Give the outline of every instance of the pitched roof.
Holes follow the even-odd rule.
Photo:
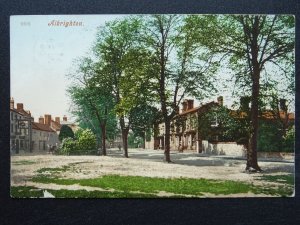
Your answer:
[[[58,130],[60,130],[62,125],[59,123],[53,120],[51,120],[51,126],[53,126],[53,129]]]
[[[27,111],[14,108],[13,109],[9,109],[12,111],[24,116],[27,117],[34,118],[31,116],[32,115],[27,112]]]
[[[213,101],[208,103],[207,103],[203,105],[190,109],[183,112],[179,113],[180,117],[182,115],[190,114],[189,113],[197,112],[197,111],[208,107],[214,105],[219,105],[219,104]]]
[[[266,119],[275,119],[277,118],[277,114],[275,112],[269,111],[265,111],[264,113],[263,111],[262,117]],[[287,113],[288,119],[290,120],[294,120],[295,118],[295,114],[293,113]],[[281,119],[285,119],[286,115],[284,111],[280,111],[279,114],[279,115]]]
[[[259,116],[260,118],[272,120],[270,119],[277,119],[277,113],[273,111],[269,110],[268,111],[264,111],[261,116]],[[247,116],[247,112],[243,112],[235,110],[231,110],[230,112],[232,116],[234,116],[240,118],[245,118]],[[291,120],[295,120],[295,114],[293,113],[288,113],[288,119]],[[282,111],[280,111],[279,114],[281,119],[285,119],[286,114]]]
[[[49,127],[51,126],[48,126],[48,125],[35,122],[33,122],[32,125],[32,129],[34,129],[44,131],[51,132],[55,132],[54,130]]]

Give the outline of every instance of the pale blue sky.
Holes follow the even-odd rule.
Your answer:
[[[30,110],[35,119],[44,114],[51,114],[53,117],[67,115],[70,119],[71,115],[69,112],[70,101],[66,94],[66,88],[71,84],[66,75],[72,70],[72,64],[73,60],[80,57],[89,55],[90,49],[96,37],[97,27],[105,24],[105,22],[124,16],[125,15],[41,15],[39,16],[11,16],[10,21],[11,73],[11,96],[15,98],[15,103],[22,102],[26,110]],[[227,80],[230,76],[230,71],[222,68],[218,74],[218,93],[209,99],[205,99],[204,102],[215,100],[215,102],[218,95],[223,95],[225,105],[230,107],[233,102],[233,98],[231,94],[232,89],[229,91],[222,87],[223,82],[229,84]],[[67,27],[61,26],[47,26],[52,20],[61,21],[71,21],[82,22],[84,26],[71,26]],[[199,101],[195,101],[195,106],[199,105]]]
[[[58,116],[63,117],[63,115],[71,116],[69,112],[69,100],[66,95],[66,88],[70,83],[65,75],[70,71],[72,65],[72,61],[76,58],[87,55],[95,39],[97,27],[103,25],[107,21],[115,19],[123,15],[41,15],[39,16],[11,16],[10,21],[10,36],[11,58],[11,96],[15,98],[15,103],[20,102],[24,103],[24,108],[31,111],[36,121],[40,115],[51,114],[53,117]],[[60,26],[47,26],[52,20],[67,21],[74,21],[83,22],[83,26],[72,26],[68,27]]]

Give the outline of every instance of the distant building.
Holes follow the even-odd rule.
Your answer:
[[[24,108],[23,103],[17,103],[17,108],[14,107],[14,100],[12,97],[10,100],[10,144],[11,152],[17,154],[21,151],[24,152],[30,152],[31,150],[32,141],[31,124],[34,120],[34,119],[31,115],[30,111],[28,111],[24,110]]]
[[[14,100],[12,97],[10,100],[10,139],[11,153],[16,154],[23,152],[36,152],[49,150],[50,146],[58,146],[60,142],[59,143],[58,135],[60,131],[62,125],[59,123],[61,122],[59,117],[55,117],[55,120],[52,120],[51,115],[47,114],[39,118],[38,122],[34,122],[34,118],[31,116],[31,112],[24,109],[23,103],[17,103],[15,108]],[[77,129],[76,125],[72,123],[68,123],[71,128],[75,130]],[[67,123],[67,118],[65,116],[64,119]]]
[[[214,107],[221,105],[223,105],[223,101],[222,97],[218,97],[218,102],[210,102],[206,104],[194,108],[194,100],[190,99],[184,100],[182,104],[182,111],[177,113],[177,115],[173,118],[171,122],[170,141],[170,150],[176,150],[180,151],[187,150],[200,151],[202,144],[202,140],[200,137],[198,126],[198,121],[201,115],[209,110]],[[157,131],[154,137],[154,140],[149,141],[154,144],[154,149],[165,149],[165,134],[164,136],[165,128],[165,123],[161,123],[156,125],[155,130]],[[150,146],[147,142],[145,146]]]
[[[65,125],[69,126],[72,130],[74,132],[79,129],[79,127],[76,123],[69,121],[68,122],[67,116],[63,116],[63,120],[61,122],[60,120],[60,125]]]
[[[39,123],[42,122],[41,119],[38,124],[37,122],[33,122],[32,125],[32,135],[33,147],[33,151],[37,151],[42,152],[47,150],[49,151],[51,146],[52,147],[54,146],[57,148],[59,144],[59,142],[58,135],[54,129],[53,129],[47,124]]]
[[[194,108],[194,101],[191,99],[184,100],[182,104],[182,111],[177,113],[171,122],[170,137],[170,150],[180,151],[189,150],[200,152],[203,150],[203,141],[201,137],[205,136],[200,133],[199,127],[201,123],[201,117],[213,109],[217,107],[223,106],[223,97],[221,96],[217,98],[217,102],[212,101]],[[280,110],[266,110],[259,115],[259,120],[263,122],[274,123],[280,121],[283,130],[286,130],[294,124],[295,117],[294,113],[289,113],[282,105]],[[161,122],[154,125],[154,136],[150,142],[146,142],[146,148],[165,149],[165,124]],[[220,135],[222,135],[222,131],[219,126],[218,120],[216,117],[215,120],[210,122],[212,132],[212,136],[210,141],[216,143],[220,142]],[[246,110],[240,109],[242,110],[230,110],[230,115],[235,118],[243,120],[248,117]],[[243,104],[244,98],[242,96],[241,101],[241,107]],[[249,101],[245,106],[249,107]],[[232,140],[233,143],[238,140]]]

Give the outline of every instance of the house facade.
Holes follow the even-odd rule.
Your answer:
[[[47,124],[46,124],[34,122],[32,124],[32,140],[33,144],[32,147],[34,152],[44,152],[49,151],[52,146],[58,147],[59,143],[58,135],[55,130],[54,130]]]
[[[182,110],[171,120],[170,145],[170,151],[194,151],[199,153],[204,152],[210,154],[227,154],[232,155],[245,156],[245,146],[239,142],[239,139],[224,136],[222,122],[216,115],[210,114],[209,120],[205,115],[209,112],[213,112],[223,106],[223,96],[218,97],[216,102],[213,101],[194,108],[193,100],[184,100],[182,104]],[[280,124],[273,133],[285,132],[294,125],[295,118],[294,113],[290,113],[283,107],[277,110],[266,110],[260,113],[259,118],[260,124],[264,123],[273,125]],[[145,143],[148,148],[161,149],[165,149],[165,127],[164,123],[159,123],[154,126],[154,136],[152,142]],[[250,118],[246,110],[242,107],[238,110],[229,110],[229,115],[234,118],[240,120],[246,120]],[[241,99],[241,107],[243,104],[243,96]],[[207,131],[203,128],[210,127]],[[263,133],[258,135],[263,135]],[[280,150],[280,148],[275,150]]]
[[[190,99],[184,100],[182,104],[182,111],[175,116],[171,122],[170,150],[181,151],[185,151],[187,150],[201,152],[202,146],[202,141],[201,134],[199,130],[199,120],[201,120],[201,115],[202,115],[214,107],[223,106],[223,98],[221,95],[216,102],[213,101],[199,106],[194,108],[194,100]],[[164,123],[156,124],[154,129],[157,131],[152,142],[154,143],[154,149],[164,149],[165,141],[164,133],[165,131],[165,127]]]
[[[31,115],[30,111],[28,111],[24,110],[24,107],[22,103],[17,103],[15,108],[14,104],[14,100],[12,97],[10,100],[10,143],[11,153],[17,154],[21,152],[31,152],[32,148],[32,132],[31,125],[34,120],[34,119]]]
[[[23,103],[17,103],[15,108],[14,98],[10,98],[10,145],[11,153],[14,154],[35,152],[39,152],[49,150],[50,146],[58,146],[60,142],[59,141],[58,136],[61,126],[59,117],[55,117],[55,120],[52,120],[51,115],[47,114],[39,118],[38,122],[34,122],[34,118],[31,116],[31,112],[24,109]]]

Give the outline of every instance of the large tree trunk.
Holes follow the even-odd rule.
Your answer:
[[[202,153],[203,149],[202,148],[202,138],[200,137],[198,137],[198,144],[197,142],[198,146],[198,153]]]
[[[246,170],[248,170],[252,168],[257,171],[261,171],[261,169],[258,165],[257,158],[257,147],[258,131],[258,127],[259,123],[258,119],[259,89],[259,84],[260,72],[259,68],[258,63],[255,62],[253,66],[252,83],[252,89],[251,110],[251,118],[250,133],[249,144],[247,154],[247,161]]]
[[[105,157],[107,155],[106,150],[106,125],[104,124],[101,125],[102,135],[102,153]]]
[[[251,57],[248,61],[251,61],[252,69],[251,73],[252,85],[251,111],[251,116],[250,133],[249,144],[247,154],[247,159],[246,170],[250,170],[252,168],[257,171],[261,171],[261,169],[258,165],[257,160],[257,148],[258,126],[258,115],[259,101],[260,79],[260,65],[258,61],[258,55],[259,49],[258,45],[259,25],[259,18],[256,16],[254,20],[252,29],[250,32],[252,33],[248,37],[250,41]],[[250,31],[245,31],[248,32]]]
[[[169,119],[165,119],[165,141],[164,139],[165,145],[165,151],[164,149],[165,159],[167,163],[171,162],[170,155],[170,121]]]
[[[125,157],[128,158],[128,138],[129,128],[125,126],[125,124],[124,117],[121,117],[119,121],[120,122],[122,137],[123,144],[124,154]]]
[[[123,146],[124,150],[124,155],[127,159],[128,157],[128,136],[129,130],[128,128],[124,128],[122,131]]]

